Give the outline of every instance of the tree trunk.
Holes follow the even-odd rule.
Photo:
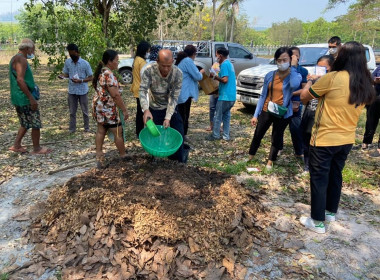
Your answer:
[[[225,41],[229,40],[228,39],[228,21],[226,21],[225,30]]]
[[[230,40],[230,42],[233,42],[234,28],[235,18],[233,13],[231,23]]]
[[[217,0],[212,0],[213,7],[212,8],[212,27],[211,40],[214,41],[215,39],[215,28],[216,12],[216,4]]]
[[[109,18],[111,10],[112,5],[114,0],[99,0],[95,2],[96,7],[98,11],[102,17],[103,20],[102,25],[103,33],[106,39],[107,39],[108,35],[108,26]]]

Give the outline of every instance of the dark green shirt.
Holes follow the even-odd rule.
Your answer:
[[[25,93],[21,90],[17,82],[17,74],[16,70],[12,68],[12,64],[15,57],[15,55],[11,60],[9,64],[9,75],[10,83],[11,97],[11,101],[14,106],[23,106],[31,104],[28,98]],[[27,68],[25,72],[24,80],[30,91],[31,92],[32,92],[35,86],[35,84],[32,72],[29,63],[27,63]],[[17,54],[20,55],[22,54]]]

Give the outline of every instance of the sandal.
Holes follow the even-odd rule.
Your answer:
[[[26,150],[27,149],[21,146],[20,148],[16,148],[13,146],[9,148],[10,151],[17,152],[22,154],[24,153],[28,153],[28,151]]]
[[[52,152],[52,150],[44,147],[41,147],[40,150],[36,151],[34,151],[30,154],[35,155],[44,155],[48,154]]]

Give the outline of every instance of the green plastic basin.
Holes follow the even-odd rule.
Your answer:
[[[148,127],[146,127],[140,132],[139,137],[142,146],[146,152],[156,157],[167,157],[173,154],[178,150],[182,143],[183,139],[181,135],[178,131],[174,129],[169,127],[165,129],[161,124],[156,126],[161,135],[158,136],[152,136],[151,132],[150,132]]]

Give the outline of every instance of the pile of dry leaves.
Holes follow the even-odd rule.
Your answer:
[[[265,211],[257,196],[239,184],[234,178],[219,172],[183,165],[165,160],[154,160],[150,158],[135,157],[125,160],[113,161],[105,170],[92,170],[73,178],[62,187],[52,191],[43,213],[33,225],[26,237],[36,244],[36,264],[31,264],[35,273],[42,274],[46,269],[57,268],[62,270],[63,279],[131,279],[220,279],[222,276],[235,279],[244,279],[246,268],[238,262],[250,251],[252,244],[264,241],[267,237],[264,229],[269,222],[265,217]],[[24,269],[24,273],[32,272],[30,267]]]

